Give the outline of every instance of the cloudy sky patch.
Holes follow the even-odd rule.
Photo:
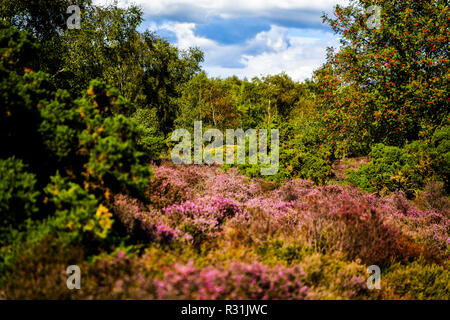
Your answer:
[[[319,67],[325,60],[326,48],[330,46],[338,47],[339,41],[328,26],[322,24],[321,16],[323,12],[330,13],[336,4],[347,4],[348,0],[243,0],[239,1],[233,0],[120,0],[119,4],[123,6],[134,4],[141,6],[144,12],[145,20],[143,27],[155,32],[180,48],[199,47],[205,54],[205,61],[203,67],[210,77],[224,77],[235,75],[241,78],[276,74],[284,71],[296,80],[303,80],[311,77],[313,70]],[[111,3],[113,0],[96,0],[99,4]]]

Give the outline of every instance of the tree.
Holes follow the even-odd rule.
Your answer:
[[[268,99],[267,103],[270,104],[270,108],[286,120],[289,116],[294,107],[299,100],[300,96],[300,85],[296,83],[285,73],[280,73],[282,74],[272,76],[268,76],[262,79],[262,84],[264,92],[264,96]]]
[[[86,8],[93,5],[91,0],[2,0],[0,3],[0,18],[4,19],[12,25],[21,30],[26,31],[37,39],[41,45],[38,52],[35,57],[39,66],[39,70],[46,72],[52,75],[51,81],[60,85],[65,81],[58,72],[64,63],[65,49],[62,35],[67,27],[67,21],[70,16],[66,10],[72,5],[78,5],[83,12]]]
[[[159,120],[159,129],[166,134],[172,130],[177,111],[177,106],[174,101],[179,95],[179,89],[182,84],[190,79],[199,69],[199,63],[203,60],[203,55],[198,49],[191,49],[187,51],[180,51],[165,40],[149,32],[140,33],[136,30],[142,21],[142,10],[134,6],[124,9],[112,5],[104,8],[94,7],[88,7],[84,14],[83,27],[79,30],[67,30],[64,38],[68,53],[61,69],[69,75],[71,87],[82,88],[86,86],[90,80],[99,76],[109,84],[118,88],[121,95],[133,101],[138,108],[155,109]]]
[[[328,131],[347,133],[343,140],[351,138],[359,133],[359,140],[367,145],[377,141],[393,145],[402,145],[407,141],[418,139],[422,134],[439,126],[448,116],[448,69],[449,65],[448,50],[448,8],[447,1],[439,0],[432,1],[412,0],[407,1],[391,0],[370,1],[366,0],[353,0],[348,7],[335,6],[334,17],[324,16],[324,20],[341,36],[342,47],[339,52],[329,51],[327,64],[315,73],[314,79],[323,90],[316,100],[316,109],[312,111],[324,124]],[[381,10],[381,29],[369,29],[367,22],[371,15],[366,12],[367,7],[376,4]]]
[[[192,128],[195,121],[199,120],[203,121],[203,128],[212,127],[220,129],[235,128],[239,126],[239,115],[233,98],[232,89],[226,84],[227,80],[215,79],[208,79],[205,73],[201,73],[197,75],[183,87],[182,95],[178,102],[180,106],[180,111],[176,122],[177,126],[185,128]]]
[[[8,0],[1,5],[1,16],[21,30],[26,30],[37,38],[42,44],[36,57],[38,69],[51,75],[49,80],[54,86],[68,90],[72,97],[77,97],[89,84],[92,79],[101,78],[108,84],[117,88],[121,95],[131,100],[138,108],[155,109],[159,120],[158,127],[165,135],[172,130],[177,111],[176,100],[180,93],[180,86],[201,69],[199,65],[203,58],[203,53],[195,48],[184,51],[179,50],[163,39],[150,32],[141,33],[137,29],[142,21],[142,10],[135,6],[120,9],[116,3],[103,7],[93,5],[91,0],[70,1],[66,0],[50,1],[51,0],[13,1]],[[78,4],[81,10],[81,29],[67,30],[66,22],[70,15],[65,12],[69,5]]]

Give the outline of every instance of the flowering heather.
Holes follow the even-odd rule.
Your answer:
[[[277,188],[265,189],[262,181],[242,176],[232,169],[225,172],[214,166],[178,166],[165,165],[154,168],[157,192],[150,197],[151,204],[145,207],[125,198],[116,201],[116,205],[129,213],[122,215],[122,219],[140,227],[144,233],[151,234],[149,238],[163,242],[182,239],[197,244],[207,239],[219,238],[224,228],[236,234],[241,234],[251,242],[256,243],[275,237],[280,237],[287,241],[301,240],[319,252],[343,251],[350,259],[361,259],[363,263],[385,265],[393,261],[408,261],[422,255],[434,261],[444,258],[448,244],[449,220],[444,214],[434,210],[421,210],[409,201],[401,194],[396,194],[389,199],[365,193],[358,188],[330,185],[315,187],[311,182],[304,180],[292,180]]]
[[[189,299],[339,299],[406,298],[419,296],[412,288],[422,286],[431,288],[423,298],[442,297],[445,286],[440,278],[449,278],[448,267],[450,222],[446,213],[436,208],[422,209],[399,192],[387,198],[367,193],[358,188],[347,186],[327,185],[318,187],[306,180],[291,180],[281,186],[258,179],[250,179],[234,170],[224,171],[215,166],[176,166],[164,164],[153,168],[155,175],[147,192],[149,198],[147,204],[125,195],[116,195],[110,203],[111,211],[132,240],[147,246],[143,255],[131,255],[120,249],[116,254],[98,259],[90,266],[84,290],[77,293],[79,298]],[[367,265],[378,264],[389,283],[384,281],[382,291],[371,291],[366,288]],[[407,286],[402,282],[408,269],[413,270],[416,283]],[[11,290],[6,293],[15,296],[26,296],[24,292]],[[26,270],[17,269],[17,275],[10,279],[19,279]],[[42,266],[44,271],[53,266]]]
[[[208,267],[201,269],[195,267],[192,261],[185,265],[175,265],[172,271],[166,273],[162,280],[157,281],[158,290],[157,288],[158,297],[162,299],[246,299],[257,300],[280,299],[304,299],[308,297],[308,288],[303,282],[305,275],[304,271],[298,266],[288,268],[280,266],[274,267],[268,267],[260,263],[255,262],[249,264],[236,262],[232,263],[227,267]]]
[[[168,225],[164,220],[160,212],[156,209],[146,208],[135,200],[122,195],[117,195],[113,204],[113,206],[118,217],[131,235],[139,239],[149,241],[157,241],[163,243],[168,243],[182,239],[181,238],[182,234],[179,230]]]
[[[240,213],[240,208],[234,202],[219,195],[211,198],[207,197],[194,199],[196,201],[187,201],[180,204],[176,204],[162,209],[163,214],[167,217],[171,224],[180,228],[190,234],[195,242],[201,240],[204,236],[209,237],[214,237],[218,231],[219,232],[224,221],[228,218]]]
[[[178,167],[164,166],[154,167],[154,177],[152,178],[150,186],[147,192],[150,201],[157,207],[162,208],[168,205],[190,199],[197,189],[201,189],[202,188],[201,184],[206,178],[205,174],[201,171],[193,167],[183,166]]]

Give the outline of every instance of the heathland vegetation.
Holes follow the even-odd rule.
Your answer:
[[[449,8],[446,0],[355,0],[347,7],[335,7],[334,15],[323,18],[341,38],[341,47],[328,50],[326,62],[305,82],[296,82],[284,73],[255,79],[211,78],[202,70],[203,53],[197,48],[181,51],[156,34],[138,31],[144,17],[140,8],[96,7],[88,0],[2,0],[0,10],[0,299],[32,298],[67,299],[118,299],[448,299],[450,295],[449,252],[450,208],[448,193],[450,188],[449,55]],[[279,129],[279,169],[275,175],[261,176],[261,164],[177,165],[170,161],[172,131],[178,128],[194,129],[194,121],[202,121],[203,129]],[[66,8],[75,3],[81,7],[81,29],[66,29]],[[81,267],[82,283],[81,290],[68,290],[66,269],[70,264]],[[365,7],[375,4],[381,7],[381,28],[368,29]],[[381,290],[369,290],[366,284],[370,264],[381,267]]]

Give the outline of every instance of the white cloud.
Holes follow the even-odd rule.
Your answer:
[[[296,80],[303,80],[312,76],[312,71],[320,66],[325,60],[326,48],[330,46],[338,46],[338,39],[321,27],[320,11],[329,11],[337,4],[348,4],[349,0],[186,0],[120,0],[119,3],[124,6],[135,4],[142,6],[150,29],[157,32],[163,30],[171,32],[175,35],[175,45],[182,49],[186,49],[190,47],[199,47],[205,54],[205,62],[203,66],[210,76],[223,77],[234,75],[250,78],[252,77],[285,72]],[[204,28],[208,21],[212,21],[218,17],[225,19],[247,18],[252,19],[263,19],[270,24],[270,29],[256,34],[253,38],[241,43],[224,44],[204,36],[196,35],[196,23],[202,23]],[[98,4],[110,3],[114,0],[93,0]],[[229,23],[235,23],[231,19]]]
[[[309,0],[119,0],[119,5],[124,6],[135,4],[142,7],[147,17],[156,17],[173,18],[177,17],[185,21],[198,21],[206,19],[210,17],[219,17],[227,19],[247,17],[252,18],[275,18],[281,20],[285,18],[289,20],[305,18],[297,15],[302,12],[323,11],[329,11],[335,4],[348,4],[350,0],[317,0],[313,1]],[[97,4],[110,4],[115,0],[93,0]]]
[[[235,45],[224,45],[210,39],[195,36],[195,23],[167,23],[156,28],[165,29],[175,33],[177,40],[175,44],[180,48],[185,49],[196,46],[200,47],[205,53],[205,63],[204,68],[211,77],[224,77],[235,75],[241,78],[277,74],[283,71],[296,80],[302,80],[311,77],[313,70],[317,68],[325,61],[326,47],[338,45],[337,40],[330,33],[322,32],[315,32],[316,37],[305,37],[293,36],[288,33],[290,29],[272,25],[269,31],[260,32],[253,38],[243,44]],[[239,62],[241,66],[227,67],[227,61]],[[251,55],[247,52],[257,52]]]
[[[119,4],[123,6],[134,4],[141,5],[143,8],[151,10],[156,16],[165,13],[172,12],[180,7],[194,6],[194,7],[219,14],[224,14],[240,12],[245,13],[249,12],[266,11],[273,9],[283,9],[290,10],[294,9],[313,10],[326,10],[337,4],[347,4],[349,0],[318,0],[314,1],[306,0],[248,0],[244,1],[240,0],[119,0]],[[106,4],[115,2],[113,0],[94,0],[95,3]]]
[[[194,33],[195,25],[194,23],[165,23],[156,29],[165,29],[172,32],[176,34],[177,38],[177,46],[181,49],[187,49],[191,47],[199,47],[207,49],[213,47],[217,45],[215,41],[205,38],[196,36]]]
[[[272,25],[270,30],[261,32],[256,35],[255,38],[249,41],[249,46],[255,47],[264,46],[271,49],[275,51],[285,50],[288,45],[286,36],[287,34],[287,30],[286,28],[275,26],[277,25]]]

